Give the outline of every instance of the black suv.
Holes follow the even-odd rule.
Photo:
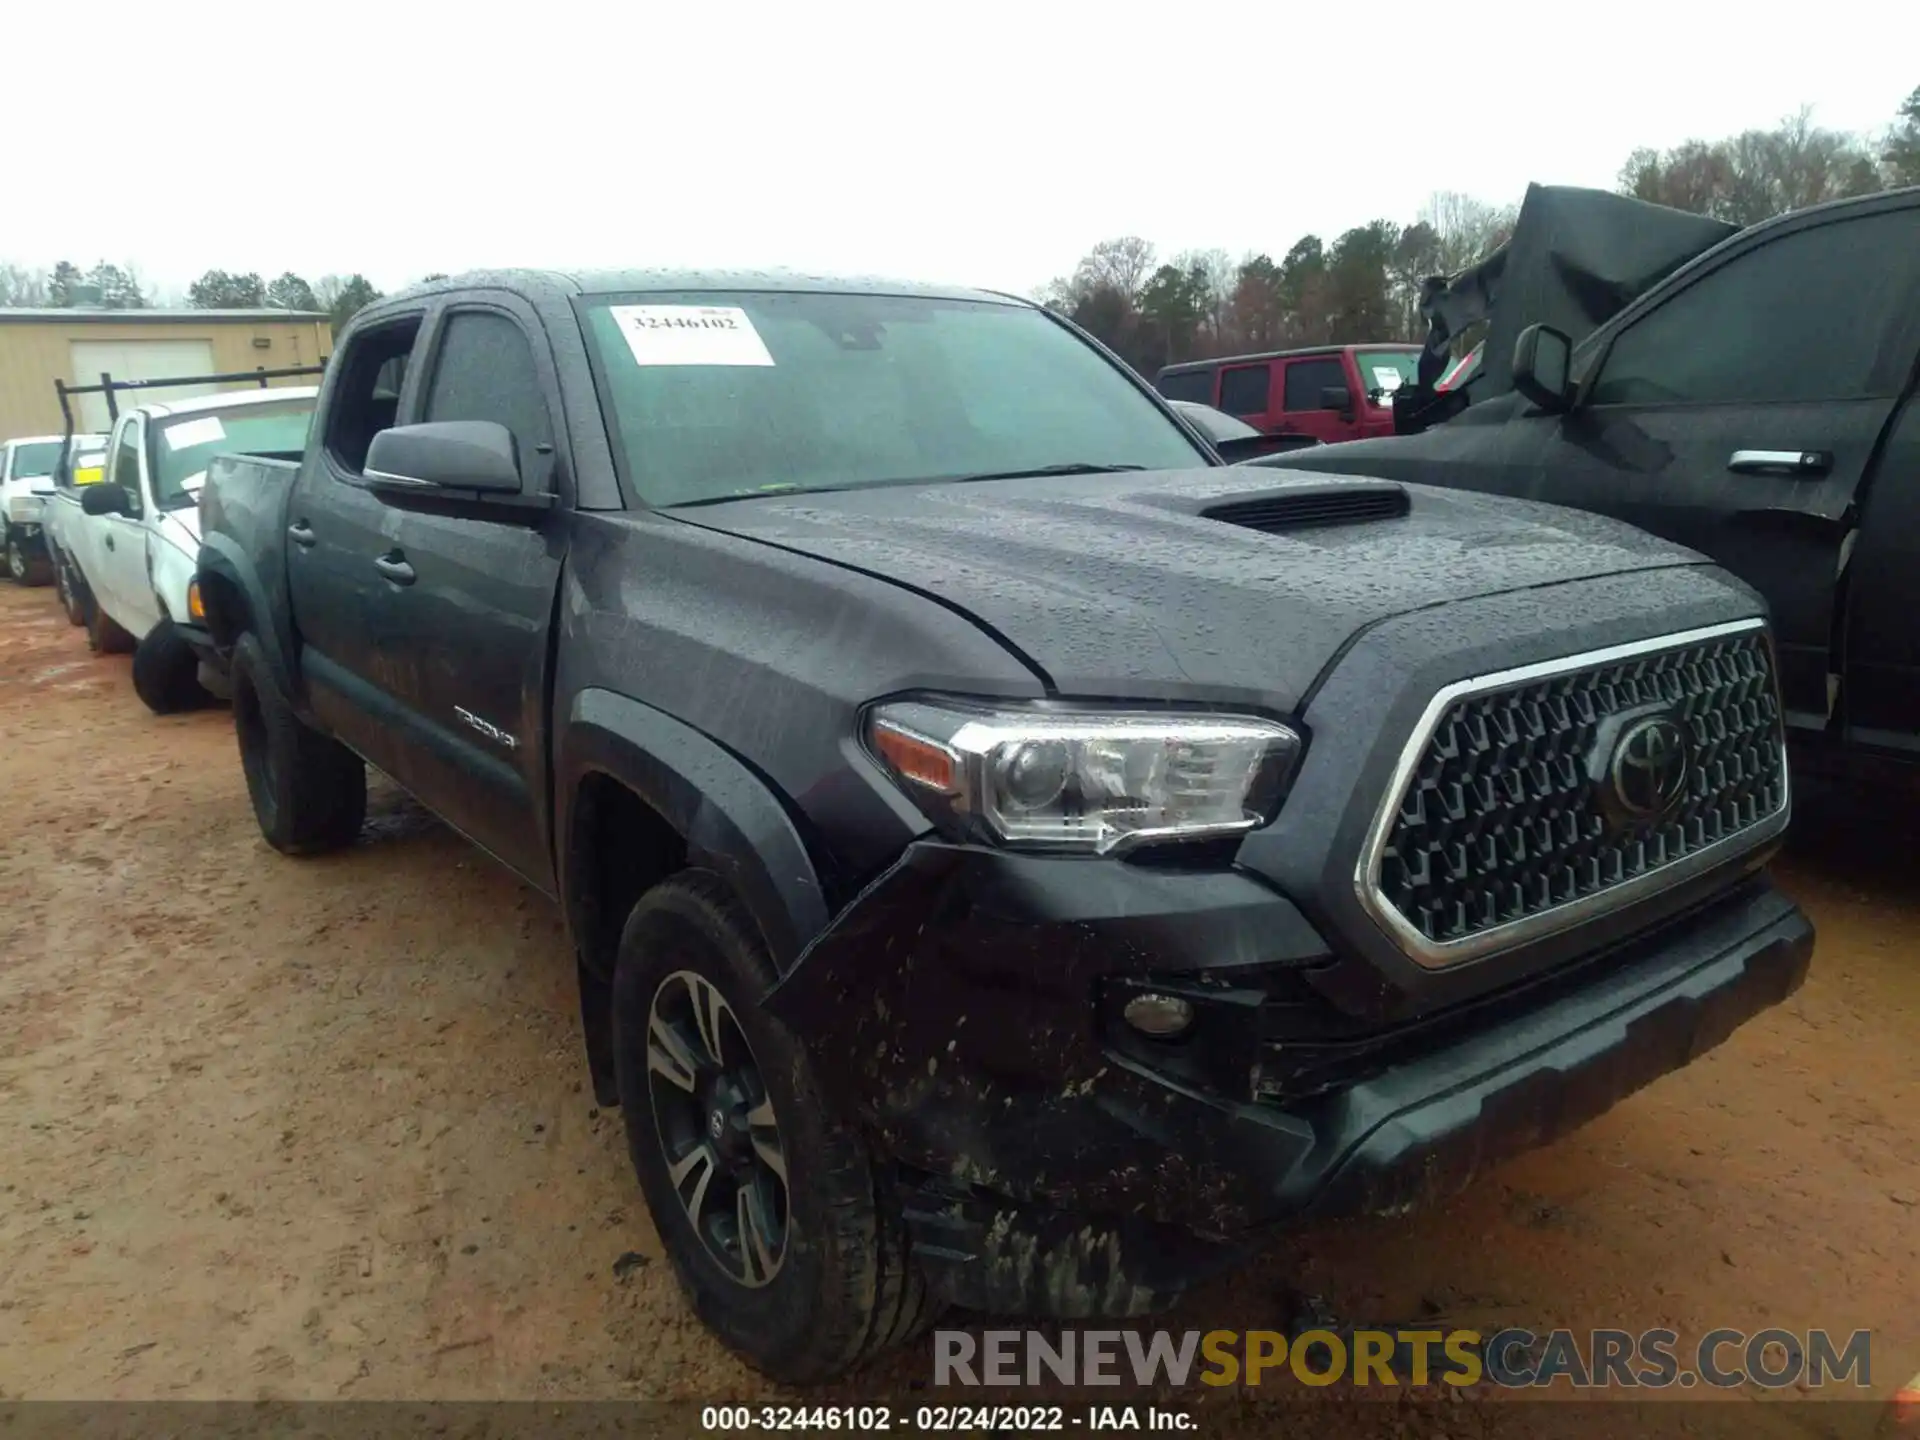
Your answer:
[[[1545,1141],[1704,1050],[1802,980],[1812,931],[1761,871],[1790,813],[1773,651],[1757,596],[1697,555],[1606,519],[1418,487],[1232,468],[1123,365],[1055,314],[995,293],[793,277],[475,274],[395,296],[357,317],[329,366],[304,460],[217,459],[206,482],[199,584],[211,634],[231,657],[239,753],[263,833],[289,854],[351,843],[362,825],[369,761],[565,907],[596,1093],[624,1109],[634,1163],[667,1252],[702,1318],[758,1366],[788,1381],[822,1380],[921,1325],[943,1304],[1081,1317],[1146,1313],[1289,1219],[1403,1207],[1446,1192],[1498,1157]]]

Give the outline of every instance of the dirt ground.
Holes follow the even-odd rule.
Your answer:
[[[247,804],[226,710],[153,718],[133,696],[125,657],[93,657],[47,591],[0,586],[0,1235],[0,1398],[763,1398],[768,1387],[708,1338],[679,1296],[627,1164],[620,1124],[585,1093],[571,962],[554,909],[389,789],[377,789],[369,837],[345,854],[298,864],[266,850]],[[1781,873],[1821,931],[1813,975],[1802,994],[1573,1137],[1500,1170],[1442,1211],[1321,1229],[1290,1241],[1258,1267],[1192,1298],[1170,1325],[1279,1326],[1300,1291],[1358,1322],[1594,1327],[1872,1328],[1882,1391],[1920,1366],[1920,1084],[1920,886],[1910,830],[1881,832],[1843,810],[1808,818]],[[863,1384],[905,1389],[931,1374],[925,1343]],[[1211,1398],[1224,1433],[1266,1433]]]

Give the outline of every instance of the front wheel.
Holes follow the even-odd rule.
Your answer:
[[[707,872],[685,872],[651,889],[634,908],[621,937],[612,996],[615,1066],[631,1160],[675,1273],[701,1320],[747,1361],[776,1380],[801,1385],[829,1380],[929,1323],[934,1305],[911,1257],[892,1194],[856,1126],[833,1113],[801,1043],[759,1005],[774,977],[754,924],[721,880]]]
[[[5,561],[9,576],[17,584],[24,586],[42,586],[52,577],[46,556],[33,553],[27,549],[23,538],[17,530],[8,527],[5,538]]]
[[[137,694],[153,713],[164,715],[202,707],[212,698],[198,680],[199,658],[170,619],[161,619],[140,641],[133,652],[132,679]]]
[[[235,645],[231,670],[232,714],[249,797],[264,838],[276,849],[291,855],[317,854],[351,844],[363,827],[366,805],[366,766],[359,756],[338,742],[304,724],[281,693],[258,639],[249,631]]]

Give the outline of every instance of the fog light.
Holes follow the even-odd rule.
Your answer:
[[[1193,1023],[1194,1008],[1186,999],[1153,993],[1136,995],[1125,1004],[1123,1011],[1124,1019],[1137,1030],[1150,1037],[1167,1038],[1181,1034]]]

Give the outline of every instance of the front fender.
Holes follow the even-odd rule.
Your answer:
[[[195,574],[201,579],[209,630],[220,647],[230,648],[242,631],[251,630],[257,635],[275,679],[284,694],[292,699],[302,694],[293,660],[294,648],[285,606],[275,603],[274,595],[251,558],[233,538],[217,532],[203,536],[195,562]],[[208,578],[218,578],[240,595],[244,613],[232,614],[217,596],[219,592],[205,583]]]
[[[666,713],[611,691],[591,687],[574,695],[562,719],[554,759],[557,799],[556,834],[562,838],[561,871],[562,894],[572,894],[572,811],[583,780],[599,772],[628,787],[684,838],[690,864],[713,871],[725,879],[753,915],[778,973],[785,976],[805,946],[826,927],[830,914],[813,861],[793,820],[768,785],[723,746]]]

